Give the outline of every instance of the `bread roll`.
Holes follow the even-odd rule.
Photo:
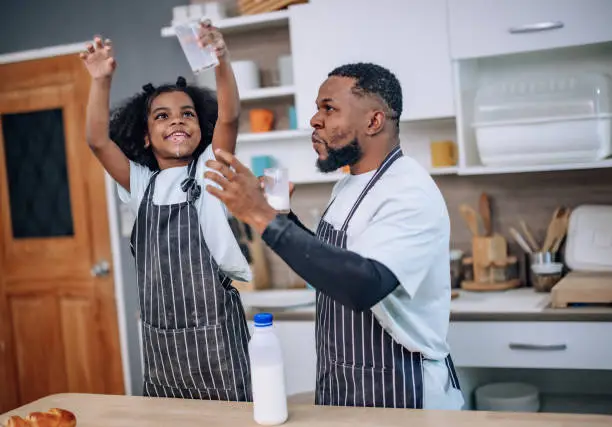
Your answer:
[[[53,408],[46,412],[31,412],[25,419],[15,416],[9,418],[8,423],[5,427],[76,427],[76,417],[69,411],[57,408]]]

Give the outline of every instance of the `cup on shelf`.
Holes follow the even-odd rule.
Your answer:
[[[258,177],[263,177],[265,170],[274,167],[274,160],[271,156],[263,155],[261,156],[253,156],[251,159],[251,169],[253,174]]]
[[[456,144],[452,141],[445,140],[443,141],[433,141],[430,143],[431,163],[432,167],[436,168],[441,167],[451,167],[456,165],[458,160],[458,156]]]
[[[274,115],[273,111],[266,109],[253,109],[249,111],[250,126],[251,132],[256,133],[264,132],[268,132],[272,130],[274,122]]]

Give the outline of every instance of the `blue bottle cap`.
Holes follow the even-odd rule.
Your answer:
[[[273,315],[270,313],[259,313],[254,316],[254,323],[256,327],[264,327],[271,326],[273,322]]]

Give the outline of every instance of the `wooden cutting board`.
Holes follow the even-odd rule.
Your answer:
[[[173,426],[188,427],[237,427],[258,426],[253,419],[253,406],[247,403],[222,402],[180,399],[172,399],[80,394],[60,394],[38,400],[9,413],[0,415],[0,426],[11,415],[27,416],[30,412],[47,410],[55,407],[70,410],[77,418],[76,427],[163,427]],[[612,416],[600,415],[500,412],[415,410],[297,405],[289,404],[289,418],[284,425],[288,427],[401,426],[441,427],[454,426],[485,427],[551,427],[570,426],[609,427],[612,423]]]
[[[612,273],[600,273],[570,272],[553,287],[551,291],[551,306],[554,308],[562,308],[574,303],[589,304],[612,304]]]

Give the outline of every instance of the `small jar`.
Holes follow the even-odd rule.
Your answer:
[[[532,264],[531,268],[533,275],[533,287],[538,292],[550,292],[553,287],[561,280],[563,273],[563,263],[542,263],[540,264]]]

